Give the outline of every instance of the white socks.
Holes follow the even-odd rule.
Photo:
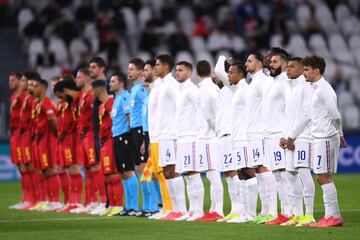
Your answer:
[[[247,216],[254,218],[256,217],[257,204],[258,192],[258,185],[257,178],[255,177],[252,178],[245,181],[246,189],[246,198],[247,208],[246,213],[247,211]]]
[[[204,187],[202,182],[200,173],[196,173],[196,174],[188,176],[185,177],[185,178],[187,182],[187,189],[190,205],[189,212],[194,212],[203,213],[204,193]]]
[[[337,192],[334,183],[329,183],[321,186],[323,191],[323,198],[325,209],[325,217],[328,218],[332,216],[335,218],[336,218],[340,217],[340,213],[337,196]]]
[[[240,200],[241,188],[241,183],[237,175],[235,176],[226,178],[228,186],[228,190],[231,202],[231,213],[235,213],[240,214]]]
[[[287,177],[287,172],[285,171],[277,171],[273,173],[277,182],[278,193],[279,195],[281,206],[281,213],[289,217],[291,216],[291,205],[289,197],[289,187]]]
[[[268,202],[266,200],[265,186],[263,181],[262,174],[256,174],[255,173],[258,184],[258,189],[260,197],[261,203],[261,210],[260,215],[263,216],[268,215]]]
[[[270,214],[273,218],[278,216],[277,207],[277,183],[273,174],[271,171],[266,171],[268,172],[261,173],[263,182],[262,182],[264,189],[265,197],[264,197],[268,205],[268,213],[266,214]]]
[[[185,213],[186,211],[185,192],[185,187],[184,182],[182,176],[180,176],[175,178],[166,180],[168,185],[169,193],[172,200],[173,206],[173,210],[174,212],[178,212]]]
[[[313,215],[314,204],[315,188],[314,182],[312,177],[311,172],[309,168],[299,168],[298,171],[299,176],[301,181],[303,185],[303,190],[305,209],[305,215]]]
[[[205,173],[207,177],[210,182],[210,188],[211,206],[210,211],[216,211],[218,214],[223,215],[223,187],[221,179],[220,174],[218,171],[214,170],[210,170]]]
[[[291,211],[293,215],[298,216],[303,215],[303,186],[297,172],[292,172],[288,171],[288,181],[290,190],[289,192],[289,196],[291,204]]]
[[[240,206],[239,211],[240,215],[245,216],[246,216],[247,212],[247,198],[245,194],[246,194],[246,184],[245,180],[240,180]]]

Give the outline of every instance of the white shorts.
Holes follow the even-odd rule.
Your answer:
[[[202,171],[213,170],[219,170],[217,153],[216,152],[217,145],[213,142],[196,142],[195,154],[195,171],[202,172]]]
[[[313,172],[316,174],[332,173],[336,173],[337,172],[337,168],[339,152],[340,144],[340,138],[334,139],[335,138],[331,139],[316,140],[313,145]]]
[[[309,142],[298,142],[300,143],[295,143],[295,148],[293,153],[294,165],[295,168],[311,168],[311,164],[313,155],[313,144]]]
[[[264,165],[265,164],[264,149],[264,143],[262,139],[258,139],[260,140],[248,140],[247,143],[247,148],[248,152],[249,162],[248,166],[253,168]]]
[[[285,150],[280,147],[279,145],[280,139],[280,135],[275,135],[269,138],[265,138],[264,142],[265,148],[265,153],[266,163],[265,165],[268,169],[273,171],[286,168],[286,165]]]
[[[176,153],[177,162],[176,163],[176,170],[174,170],[178,173],[182,173],[190,171],[195,171],[195,144],[194,142],[191,142],[187,143],[179,143],[177,144]]]
[[[176,142],[173,138],[172,140],[160,140],[159,143],[159,156],[160,160],[159,162],[159,166],[163,167],[169,165],[175,165],[176,163]]]
[[[235,170],[237,170],[237,166],[235,157],[233,155],[232,138],[229,136],[224,136],[226,137],[222,137],[218,140],[217,147],[217,151],[218,157],[220,164],[219,163],[220,170],[221,172],[225,172]]]
[[[250,167],[250,165],[248,151],[247,141],[237,141],[239,142],[235,142],[233,146],[233,155],[236,160],[237,165],[237,169],[241,169],[243,168]]]

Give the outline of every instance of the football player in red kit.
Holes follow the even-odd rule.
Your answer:
[[[46,180],[47,204],[40,209],[44,211],[52,211],[61,208],[60,199],[60,184],[56,168],[57,164],[56,148],[57,144],[57,132],[56,111],[56,107],[50,98],[46,96],[46,92],[48,85],[47,81],[37,77],[34,81],[32,90],[37,100],[37,103],[35,109],[35,139],[37,151],[35,161],[37,164],[37,168],[43,172]]]
[[[29,175],[27,172],[22,160],[23,158],[21,149],[20,136],[20,113],[22,105],[26,97],[25,89],[26,87],[21,80],[23,74],[15,72],[9,75],[9,88],[12,92],[11,98],[10,115],[10,149],[11,163],[16,164],[21,176],[21,183],[22,193],[23,197],[20,203],[13,205],[8,208],[13,209],[20,209],[24,207],[29,205],[31,200],[28,184],[29,180],[28,179]]]
[[[100,160],[101,170],[105,177],[107,184],[107,189],[109,201],[109,206],[106,210],[97,212],[100,215],[104,215],[113,216],[120,213],[123,209],[123,188],[121,178],[119,173],[117,169],[115,158],[113,145],[112,130],[112,122],[111,113],[114,99],[108,95],[106,88],[106,82],[102,80],[92,81],[93,94],[100,103],[99,108],[99,129],[100,151]]]
[[[73,212],[80,213],[85,213],[96,214],[105,210],[106,202],[105,181],[104,177],[100,171],[98,162],[96,161],[93,124],[92,119],[93,105],[94,97],[91,88],[91,80],[89,71],[86,69],[79,69],[75,82],[77,87],[81,90],[82,94],[79,104],[79,115],[77,128],[80,136],[80,143],[76,149],[79,160],[83,162],[87,178],[86,182],[85,203],[85,209],[74,209]],[[98,203],[98,194],[100,198],[100,203]]]

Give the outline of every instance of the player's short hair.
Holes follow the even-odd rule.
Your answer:
[[[89,64],[94,63],[98,65],[100,67],[106,68],[106,63],[104,59],[100,57],[94,57],[90,59]]]
[[[276,53],[271,56],[278,56],[283,60],[286,62],[290,61],[289,60],[289,59],[288,55],[286,55],[282,53]]]
[[[147,60],[145,63],[145,65],[149,65],[153,68],[154,68],[156,64],[156,60],[154,59],[150,59],[152,60]]]
[[[124,85],[125,90],[127,86],[127,78],[125,74],[121,72],[117,72],[115,73],[114,73],[110,76],[112,77],[116,77],[118,81],[123,83]]]
[[[231,66],[235,66],[240,73],[242,73],[242,74],[244,78],[247,74],[246,67],[242,62],[235,62],[231,64]]]
[[[279,47],[274,47],[272,48],[268,51],[266,55],[281,55],[279,56],[284,55],[282,56],[286,58],[284,59],[288,59],[290,58],[290,54],[284,49]]]
[[[64,86],[63,82],[64,83],[63,81],[59,81],[54,85],[53,92],[54,94],[58,93],[59,91],[59,93],[63,92],[64,89],[63,84]]]
[[[65,79],[62,81],[58,82],[55,86],[60,83],[62,84],[59,86],[62,86],[62,92],[65,88],[71,90],[79,91],[79,89],[76,85],[75,81],[70,79]]]
[[[14,76],[19,80],[22,78],[23,74],[22,72],[10,72],[9,76]]]
[[[323,57],[315,55],[311,56],[306,56],[303,60],[302,62],[304,66],[309,66],[314,69],[319,69],[321,75],[323,75],[325,71],[326,65],[325,59]]]
[[[41,80],[40,74],[38,72],[27,70],[29,71],[25,71],[24,74],[24,76],[29,80]]]
[[[181,61],[176,64],[178,67],[178,65],[182,65],[186,67],[187,68],[192,71],[193,69],[193,65],[190,63],[186,61]]]
[[[105,90],[107,85],[105,80],[94,80],[91,82],[91,86],[94,88],[104,88],[105,88]]]
[[[201,77],[207,77],[211,75],[211,67],[209,62],[205,60],[201,60],[197,62],[196,67],[197,74]]]
[[[145,62],[142,59],[138,58],[134,58],[130,60],[129,63],[130,64],[134,64],[138,71],[139,70],[143,70],[145,66]]]
[[[48,85],[48,81],[44,79],[41,78],[37,79],[31,79],[34,80],[40,84],[38,85],[45,87],[45,89],[47,89],[49,84]]]
[[[302,64],[303,59],[300,57],[292,57],[288,60],[290,61],[294,61],[298,62]]]
[[[256,59],[262,63],[264,60],[264,56],[261,52],[257,51],[254,51],[249,54],[252,55],[256,58],[254,59]]]
[[[75,81],[74,77],[71,75],[66,75],[62,77],[61,76],[61,81],[67,81],[67,80],[71,81]]]
[[[90,77],[90,70],[89,72],[88,68],[87,68],[83,67],[85,68],[81,68],[77,71],[79,72],[89,77]]]
[[[168,54],[161,54],[156,57],[156,60],[158,60],[163,64],[165,64],[169,66],[169,71],[172,71],[173,68],[175,63],[174,64],[174,60],[173,57]]]

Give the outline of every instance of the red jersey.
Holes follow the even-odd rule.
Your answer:
[[[112,122],[111,113],[114,100],[113,98],[109,98],[107,102],[105,104],[101,104],[99,107],[99,127],[100,125],[99,134],[100,140],[105,140],[111,138],[112,138]]]
[[[15,132],[14,131],[19,129],[20,127],[20,112],[24,101],[26,97],[26,93],[23,91],[19,92],[21,93],[16,93],[12,94],[11,98],[10,115],[10,126],[11,132]]]
[[[57,105],[57,111],[58,109],[57,115],[57,117],[58,135],[61,142],[62,140],[66,135],[74,133],[75,129],[75,123],[71,106],[72,105],[67,102],[68,101],[60,100]]]
[[[84,128],[88,130],[93,130],[93,124],[92,120],[93,108],[94,97],[92,91],[88,91],[87,93],[83,93],[80,99],[78,113],[79,116],[78,121],[78,127],[80,131],[80,133],[82,132]]]
[[[35,112],[36,100],[34,96],[30,95],[26,95],[26,96],[23,102],[20,112],[20,117],[19,124],[20,128],[24,131],[26,130],[27,131],[31,130],[33,127],[33,123],[35,116]]]
[[[35,114],[36,118],[35,123],[36,121],[35,132],[36,136],[38,141],[39,141],[41,137],[49,133],[53,134],[52,133],[48,121],[52,119],[56,119],[56,108],[53,102],[50,98],[46,96],[41,102],[37,103],[35,110]]]

